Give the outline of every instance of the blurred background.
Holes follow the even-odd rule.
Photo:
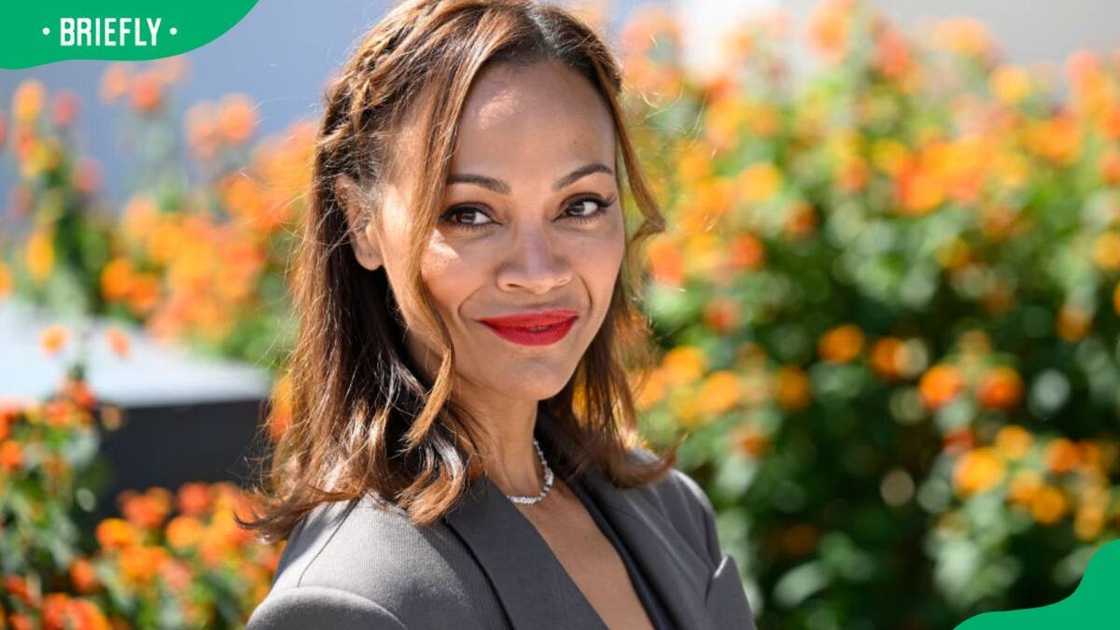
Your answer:
[[[563,1],[603,31],[622,62],[637,145],[670,225],[645,250],[646,311],[656,329],[661,363],[649,374],[634,374],[645,438],[656,447],[688,434],[678,467],[701,483],[717,508],[721,542],[737,560],[759,628],[948,628],[979,612],[1046,605],[1072,593],[1093,553],[1120,532],[1117,465],[1120,401],[1120,6],[1105,2],[769,2]],[[303,204],[322,89],[360,34],[387,12],[389,2],[262,0],[237,27],[195,52],[148,63],[60,62],[0,76],[0,627],[240,627],[267,592],[282,545],[264,546],[236,526],[232,516],[251,507],[241,493],[254,461],[288,425],[284,363],[294,335],[286,272]]]

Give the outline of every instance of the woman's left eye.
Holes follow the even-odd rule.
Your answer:
[[[573,201],[568,207],[569,210],[575,208],[577,212],[582,212],[582,214],[568,215],[572,218],[578,221],[590,221],[595,219],[605,212],[606,208],[610,207],[614,202],[614,198],[607,200],[602,199],[598,197],[585,197]]]

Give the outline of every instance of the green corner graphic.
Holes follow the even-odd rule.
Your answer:
[[[1099,548],[1092,556],[1080,583],[1070,596],[1052,605],[1021,610],[983,613],[967,620],[957,626],[955,630],[1051,630],[1055,628],[1075,628],[1079,630],[1100,630],[1116,628],[1120,622],[1120,602],[1116,601],[1120,593],[1120,540],[1113,540]]]
[[[160,0],[102,0],[94,4],[84,0],[45,0],[41,2],[21,2],[9,4],[0,23],[0,68],[15,69],[72,59],[121,60],[150,60],[180,54],[213,41],[236,25],[258,0]]]

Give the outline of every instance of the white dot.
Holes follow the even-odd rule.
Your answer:
[[[43,27],[42,30],[42,34],[45,35],[49,35],[50,31],[50,28],[48,27]]]
[[[177,27],[171,27],[169,30],[170,34],[174,36],[175,35],[177,35],[178,31]]]

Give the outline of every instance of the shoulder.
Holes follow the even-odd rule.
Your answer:
[[[246,626],[246,630],[292,630],[309,627],[320,626],[343,630],[405,630],[406,626],[393,614],[378,604],[352,592],[322,586],[306,586],[297,588],[288,588],[273,592],[254,610]]]
[[[385,624],[372,627],[439,627],[430,623],[441,618],[461,618],[469,629],[471,618],[478,615],[479,627],[485,626],[491,596],[478,585],[485,585],[485,577],[452,531],[440,521],[428,527],[416,526],[400,508],[379,506],[368,496],[360,500],[321,503],[300,521],[285,545],[270,592],[254,613],[253,619],[282,618],[277,612],[293,608],[328,609],[339,616],[341,627],[346,627],[345,620],[353,617]],[[286,625],[259,625],[259,629],[295,627]]]
[[[715,521],[715,511],[711,501],[701,486],[692,477],[673,466],[664,477],[637,490],[643,492],[660,510],[686,539],[695,542],[699,553],[707,558],[714,569],[722,557]],[[630,452],[631,457],[643,462],[657,461],[657,456],[645,448],[632,448]]]

